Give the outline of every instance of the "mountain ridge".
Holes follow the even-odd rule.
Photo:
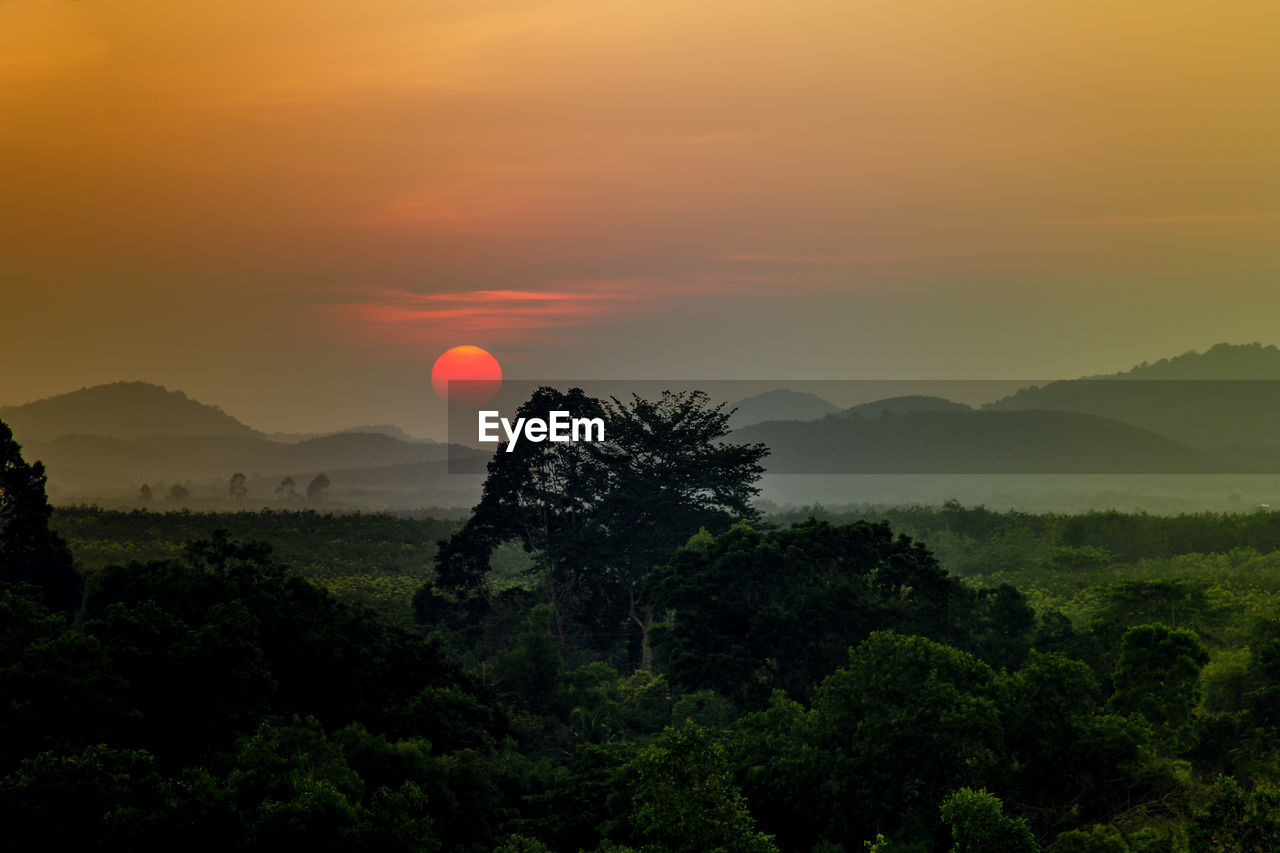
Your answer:
[[[1201,353],[1194,351],[1114,374],[1059,381],[1028,387],[982,407],[982,411],[1050,410],[1090,414],[1131,424],[1200,448],[1264,447],[1276,444],[1276,424],[1280,422],[1280,348],[1255,344],[1237,345],[1220,343]]]
[[[73,434],[105,436],[128,439],[152,435],[265,437],[263,433],[248,426],[216,406],[202,403],[187,396],[184,392],[144,381],[123,381],[88,387],[19,405],[0,408],[0,419],[8,424],[20,441],[52,440],[60,436]]]

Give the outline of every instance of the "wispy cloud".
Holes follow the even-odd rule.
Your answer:
[[[628,279],[579,281],[538,288],[422,292],[368,285],[357,287],[351,300],[319,309],[366,341],[399,344],[418,344],[433,347],[465,337],[484,342],[526,342],[553,337],[562,338],[576,329],[599,323],[626,312],[657,307],[667,308],[672,299],[721,292],[750,284],[754,278],[706,273],[678,281],[661,279]]]
[[[525,290],[502,289],[424,293],[374,286],[359,287],[355,301],[328,306],[324,310],[360,331],[402,342],[434,342],[461,335],[478,335],[488,338],[525,339],[544,331],[568,328],[617,311],[635,299],[635,294],[623,283],[599,283],[592,287]]]

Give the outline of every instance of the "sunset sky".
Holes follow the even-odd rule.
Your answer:
[[[430,427],[430,364],[455,343],[487,347],[511,377],[934,378],[1064,377],[1112,371],[1222,341],[1280,343],[1280,3],[951,0],[532,2],[356,0],[0,0],[0,406],[109,381],[143,379],[182,390],[265,430],[317,430],[388,421],[422,433]]]

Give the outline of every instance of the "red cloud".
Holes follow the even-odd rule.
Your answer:
[[[435,345],[442,339],[450,339],[465,334],[483,337],[487,340],[524,340],[550,330],[564,329],[582,325],[591,319],[618,312],[637,298],[634,288],[625,282],[601,282],[572,289],[536,290],[491,290],[421,293],[378,287],[360,287],[361,300],[327,307],[326,311],[362,333],[378,340],[390,340],[406,343],[420,342]]]
[[[498,343],[529,342],[555,336],[562,339],[570,330],[598,324],[611,317],[636,310],[671,310],[673,301],[759,289],[764,280],[751,276],[703,273],[677,279],[624,279],[564,283],[554,287],[527,290],[503,289],[422,293],[368,285],[357,288],[357,299],[320,309],[366,341],[381,344],[390,343],[439,347],[441,343],[462,338]]]

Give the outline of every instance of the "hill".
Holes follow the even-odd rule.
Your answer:
[[[1264,346],[1259,342],[1237,345],[1225,343],[1216,344],[1203,353],[1192,350],[1175,357],[1162,359],[1154,363],[1143,363],[1123,372],[1110,375],[1087,377],[1091,379],[1115,378],[1134,379],[1183,380],[1280,380],[1280,349],[1273,345]]]
[[[774,422],[746,427],[731,434],[734,441],[765,442],[773,451],[765,461],[769,474],[875,473],[880,474],[974,474],[1229,473],[1239,468],[1223,458],[1137,427],[1091,415],[1052,411],[970,412],[887,413],[873,418],[843,414],[805,422]]]
[[[386,425],[319,435],[264,435],[219,409],[188,398],[185,394],[145,382],[119,382],[1,409],[0,418],[11,426],[28,460],[41,460],[47,468],[49,494],[60,503],[81,501],[133,504],[143,483],[149,484],[158,501],[169,484],[183,484],[192,495],[186,505],[212,509],[229,500],[228,486],[232,473],[246,474],[253,505],[295,501],[277,488],[286,476],[303,485],[320,472],[331,477],[330,505],[385,507],[448,501],[474,503],[476,484],[465,478],[449,478],[447,460],[452,452],[459,471],[481,471],[489,453],[412,438],[395,427]]]
[[[214,406],[203,404],[179,392],[146,382],[119,382],[79,390],[17,406],[0,408],[0,419],[9,424],[20,443],[50,441],[61,436],[77,434],[130,439],[156,435],[185,436],[262,437],[260,433]]]
[[[972,411],[971,407],[941,397],[921,395],[912,395],[888,398],[854,406],[846,410],[847,413],[864,417],[878,417],[884,414],[903,414],[915,412],[963,412]]]
[[[1192,352],[1109,376],[1060,381],[1024,389],[982,408],[988,411],[1020,411],[1041,409],[1088,414],[1113,419],[1156,432],[1195,447],[1225,451],[1242,448],[1264,448],[1277,445],[1277,425],[1280,421],[1280,351],[1275,346],[1218,344],[1203,354]]]
[[[96,435],[65,435],[48,442],[31,442],[24,446],[24,456],[45,462],[51,487],[61,494],[91,495],[134,488],[144,482],[184,480],[211,480],[225,483],[234,472],[277,481],[285,476],[310,477],[317,473],[431,463],[440,468],[448,457],[451,445],[407,442],[379,434],[346,433],[294,443],[277,442],[258,437],[200,436],[152,436],[130,439]],[[463,459],[481,453],[454,447],[453,452]]]
[[[415,437],[397,426],[387,424],[379,424],[353,427],[327,432],[302,433],[288,432],[274,432],[267,435],[272,440],[289,443],[296,443],[307,440],[345,434],[358,433],[366,434],[373,433],[387,436],[407,442],[426,443],[435,443],[435,439]]]
[[[815,394],[784,389],[777,389],[745,398],[734,405],[735,411],[729,421],[729,426],[734,429],[769,421],[813,420],[838,411],[838,407]]]

